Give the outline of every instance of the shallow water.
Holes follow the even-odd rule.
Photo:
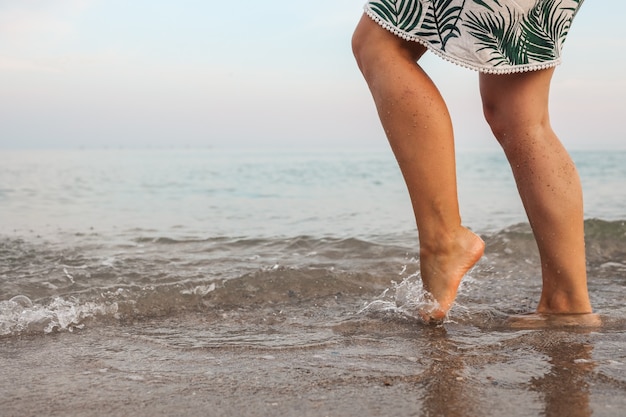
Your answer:
[[[47,415],[92,415],[94,406],[105,415],[196,415],[207,412],[212,415],[359,416],[395,415],[414,416],[532,416],[621,416],[626,405],[626,363],[624,323],[618,323],[596,330],[555,329],[539,330],[511,330],[500,322],[484,328],[485,318],[435,327],[387,314],[354,315],[351,300],[331,302],[326,302],[204,312],[112,325],[92,326],[78,333],[61,333],[43,338],[22,337],[0,340],[4,378],[0,378],[1,406],[6,415],[35,415],[45,410]]]
[[[0,311],[0,335],[71,330],[90,318],[133,320],[137,318],[174,316],[187,311],[209,311],[216,308],[254,308],[265,305],[303,303],[303,308],[315,305],[316,300],[344,298],[354,300],[353,313],[388,312],[412,316],[423,293],[420,282],[418,256],[414,248],[351,238],[315,238],[308,236],[289,238],[239,238],[177,239],[145,236],[128,242],[104,245],[94,236],[83,240],[82,247],[73,247],[63,243],[29,242],[22,239],[6,238],[0,243],[1,264]],[[456,304],[450,314],[450,321],[504,316],[532,311],[540,294],[539,259],[529,226],[521,224],[484,236],[487,246],[485,255],[463,281]],[[609,320],[625,317],[624,288],[626,272],[626,223],[589,220],[586,224],[590,291],[595,311]]]
[[[340,415],[622,415],[626,386],[626,211],[624,154],[578,154],[578,164],[587,189],[586,232],[590,295],[602,327],[583,329],[545,323],[541,329],[518,329],[510,323],[511,315],[533,312],[540,294],[539,258],[505,164],[496,153],[471,153],[459,155],[459,182],[464,220],[485,238],[486,254],[463,282],[448,319],[442,326],[425,326],[413,314],[423,292],[419,280],[418,250],[404,186],[390,155],[371,152],[278,154],[110,151],[4,154],[0,177],[0,361],[5,377],[0,378],[0,408],[12,415],[24,407],[36,414],[48,409],[59,415],[96,403],[98,389],[114,393],[112,401],[101,405],[112,414],[129,411],[114,404],[132,404],[135,415],[172,414],[177,409],[193,414],[209,405],[222,414]],[[236,401],[243,396],[250,399],[245,408]]]

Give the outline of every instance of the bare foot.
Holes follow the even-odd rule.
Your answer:
[[[554,315],[584,315],[592,312],[592,309],[588,294],[586,283],[575,286],[571,285],[564,290],[554,285],[548,285],[544,284],[541,297],[537,309],[537,314]]]
[[[511,328],[528,330],[535,329],[558,328],[566,327],[569,328],[596,328],[602,326],[602,320],[600,316],[592,313],[582,314],[550,314],[532,313],[530,314],[523,314],[510,316],[508,322]]]
[[[421,317],[427,322],[439,322],[444,319],[455,300],[458,288],[464,275],[476,264],[483,254],[485,245],[481,238],[466,228],[461,227],[453,238],[447,243],[438,241],[436,250],[420,247],[420,263],[421,273],[424,289],[430,293],[436,302],[433,307],[419,312]]]

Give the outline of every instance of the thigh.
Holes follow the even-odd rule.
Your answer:
[[[519,119],[532,119],[543,118],[548,115],[549,93],[552,76],[555,68],[503,75],[485,74],[479,74],[481,96],[485,113],[488,119],[494,116],[507,119],[511,122],[510,118]]]
[[[426,52],[427,48],[419,42],[406,40],[392,33],[381,26],[365,14],[363,14],[356,28],[353,38],[353,46],[364,48],[377,50],[379,54],[392,53],[400,52],[409,56],[412,60],[417,61]]]

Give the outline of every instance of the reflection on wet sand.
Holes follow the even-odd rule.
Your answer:
[[[465,371],[464,356],[458,345],[447,336],[446,329],[442,326],[425,330],[424,336],[431,339],[432,353],[430,357],[431,365],[425,372],[425,378],[426,384],[421,413],[422,417],[433,416],[467,417],[483,415],[478,408],[476,401],[478,399],[476,386],[468,381]]]
[[[541,378],[532,379],[532,390],[543,394],[545,402],[545,417],[559,417],[563,416],[576,417],[587,417],[593,415],[590,406],[590,396],[588,380],[595,367],[592,357],[593,348],[591,344],[583,343],[577,340],[572,334],[560,333],[545,338],[543,343],[538,343],[536,349],[550,358],[551,369]],[[540,336],[538,342],[543,341]]]
[[[510,393],[516,391],[518,406],[548,417],[588,417],[592,415],[589,382],[596,366],[592,358],[593,345],[585,340],[585,335],[579,330],[565,331],[556,329],[528,332],[515,332],[509,340],[497,348],[492,344],[488,346],[475,346],[469,349],[465,343],[448,334],[444,327],[424,330],[422,337],[430,339],[431,353],[428,358],[430,365],[424,373],[425,388],[420,416],[474,416],[497,415],[497,409],[515,407],[512,396],[503,395],[502,388]],[[493,377],[483,370],[498,368],[502,374]],[[496,401],[512,401],[508,404],[500,404],[490,401],[491,396]]]

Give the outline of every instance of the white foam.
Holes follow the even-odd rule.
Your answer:
[[[102,304],[91,302],[80,303],[77,299],[66,300],[60,297],[54,299],[46,305],[32,303],[28,297],[21,295],[6,301],[0,301],[0,335],[14,335],[24,333],[48,333],[65,330],[70,331],[82,328],[85,319],[97,316],[115,316],[118,310],[118,303]]]
[[[439,305],[429,292],[424,289],[418,272],[405,278],[399,283],[394,282],[391,288],[386,289],[377,299],[371,302],[361,309],[360,313],[371,311],[378,312],[390,312],[397,313],[414,318],[422,319],[419,312],[425,312],[437,310]]]

